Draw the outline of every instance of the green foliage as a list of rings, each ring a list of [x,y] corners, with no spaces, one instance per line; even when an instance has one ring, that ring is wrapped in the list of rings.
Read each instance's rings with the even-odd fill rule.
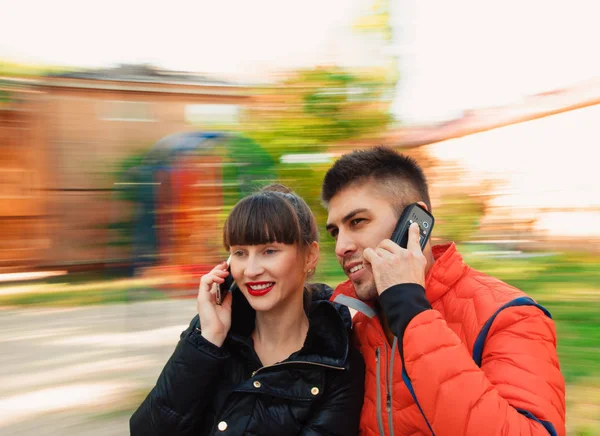
[[[359,32],[370,34],[374,34],[380,37],[384,40],[390,42],[392,41],[393,33],[390,17],[389,0],[374,0],[371,5],[369,12],[359,17],[354,24],[353,29]]]
[[[293,188],[295,192],[305,200],[313,212],[315,216],[319,230],[322,255],[326,255],[332,252],[331,239],[325,231],[327,212],[320,202],[320,197],[321,183],[325,173],[329,167],[329,164],[281,164],[279,168],[278,174],[280,182]]]
[[[248,138],[243,136],[235,136],[228,140],[223,155],[225,161],[222,170],[224,200],[224,204],[226,208],[232,207],[241,198],[255,191],[266,184],[276,181],[276,173],[275,164],[271,156],[255,142]]]
[[[11,98],[9,92],[5,90],[0,89],[0,103],[6,103],[11,101]],[[1,80],[0,82],[0,86],[2,84]]]
[[[110,222],[105,226],[110,230],[110,237],[108,241],[108,246],[119,247],[130,247],[132,242],[134,223],[135,204],[138,196],[138,191],[135,184],[141,180],[139,175],[136,169],[142,162],[146,153],[145,150],[127,156],[121,160],[116,162],[108,172],[108,177],[118,185],[114,185],[116,190],[113,198],[121,203],[119,208],[128,211],[121,220]]]
[[[384,76],[384,81],[390,89],[394,89],[399,78],[398,63],[398,59],[397,55],[391,54],[394,49],[393,45],[394,33],[391,17],[389,0],[372,0],[369,11],[358,18],[354,24],[353,29],[358,32],[377,40],[380,47],[383,67],[381,69]],[[387,49],[389,54],[385,55]]]
[[[323,152],[329,144],[383,131],[391,120],[385,86],[373,72],[350,71],[335,67],[299,71],[262,97],[267,103],[250,108],[245,112],[243,132],[262,146],[277,162],[283,154],[291,153]]]
[[[69,70],[66,67],[40,64],[26,64],[12,61],[5,59],[0,59],[0,76],[14,77],[33,76],[41,76],[46,74],[63,72]]]
[[[332,276],[339,277],[340,269],[334,256],[333,241],[325,231],[327,212],[320,203],[321,183],[330,163],[291,164],[281,162],[281,157],[287,154],[321,153],[327,150],[330,145],[364,137],[374,137],[385,131],[392,120],[389,111],[390,100],[389,85],[385,80],[385,73],[377,69],[350,70],[337,67],[324,67],[296,72],[267,94],[262,96],[265,102],[249,109],[244,113],[243,133],[258,143],[274,159],[278,181],[289,186],[306,200],[316,216],[321,238],[321,261],[315,279],[326,280]]]
[[[435,208],[434,212],[435,220],[435,235],[447,241],[462,242],[468,241],[478,230],[480,221],[485,213],[485,204],[481,197],[476,197],[460,193],[448,194],[442,198],[441,205]]]

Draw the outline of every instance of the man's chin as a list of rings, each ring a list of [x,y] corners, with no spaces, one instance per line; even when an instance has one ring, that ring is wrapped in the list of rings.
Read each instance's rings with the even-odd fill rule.
[[[367,283],[354,283],[353,281],[354,288],[357,296],[360,300],[365,301],[373,301],[377,299],[378,295],[376,288]]]

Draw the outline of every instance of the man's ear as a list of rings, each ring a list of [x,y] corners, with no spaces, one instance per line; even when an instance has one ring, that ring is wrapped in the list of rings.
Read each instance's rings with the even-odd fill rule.
[[[426,210],[429,211],[429,210],[426,204],[422,201],[418,201],[417,204],[418,204]]]

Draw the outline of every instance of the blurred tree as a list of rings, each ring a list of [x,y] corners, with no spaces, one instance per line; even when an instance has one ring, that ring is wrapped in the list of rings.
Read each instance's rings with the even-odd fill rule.
[[[39,76],[52,73],[62,72],[68,69],[68,68],[60,66],[39,64],[22,63],[0,58],[0,76],[12,77],[35,76]]]
[[[482,197],[474,196],[464,193],[453,193],[442,196],[440,205],[434,209],[435,223],[435,236],[447,241],[453,241],[458,243],[470,240],[479,230],[480,222],[485,213],[485,201]]]
[[[332,66],[298,71],[260,97],[259,104],[248,109],[243,116],[243,133],[259,144],[274,159],[278,181],[289,186],[305,199],[315,214],[321,233],[322,259],[315,280],[333,282],[332,278],[338,270],[331,245],[334,241],[326,234],[325,227],[327,213],[320,203],[320,193],[322,180],[331,162],[324,158],[299,157],[298,162],[286,163],[281,157],[292,154],[314,155],[328,151],[330,146],[362,138],[376,139],[386,130],[392,119],[389,109],[391,102],[389,87],[380,71],[364,69],[348,69]]]
[[[118,182],[120,185],[115,186],[112,200],[118,200],[119,203],[114,203],[112,207],[118,208],[120,219],[115,221],[111,215],[111,221],[107,224],[107,228],[111,231],[108,242],[108,246],[120,246],[129,247],[132,242],[133,229],[135,224],[134,215],[136,202],[139,201],[139,193],[136,184],[142,181],[140,175],[136,170],[142,163],[147,152],[145,149],[128,155],[123,159],[106,166],[110,169],[106,172],[106,177],[109,183]]]
[[[11,101],[10,95],[8,91],[1,89],[0,90],[0,104],[5,103],[7,103]],[[0,82],[0,87],[2,84],[2,82]]]
[[[257,104],[247,109],[243,114],[241,131],[259,144],[273,159],[277,167],[278,180],[288,185],[304,198],[315,213],[321,232],[322,255],[325,259],[321,265],[334,264],[333,251],[328,246],[334,242],[325,233],[326,212],[319,200],[322,180],[331,162],[307,158],[305,162],[289,163],[282,162],[282,156],[292,154],[318,154],[326,151],[332,146],[366,138],[372,143],[385,131],[393,120],[390,109],[398,77],[397,58],[391,54],[392,30],[388,0],[375,0],[367,13],[358,19],[353,28],[376,44],[369,64],[361,67],[347,68],[333,65],[317,67],[293,72],[277,85],[267,89],[258,98]],[[318,274],[315,279],[324,279],[329,276],[325,270],[325,275]]]
[[[386,87],[380,75],[367,70],[350,70],[335,66],[303,70],[292,73],[278,85],[269,89],[261,96],[258,104],[246,110],[243,117],[243,132],[258,143],[278,162],[283,154],[323,152],[330,144],[384,131],[391,119],[389,112],[390,100],[386,98]]]
[[[367,65],[351,68],[335,66],[324,66],[293,72],[278,85],[267,90],[258,104],[246,111],[242,130],[251,138],[255,140],[278,161],[283,154],[294,153],[321,152],[333,144],[365,137],[376,137],[387,129],[392,119],[390,108],[399,76],[398,69],[398,59],[393,50],[393,33],[389,0],[372,0],[364,14],[358,17],[351,28],[370,42]]]
[[[369,11],[358,18],[354,24],[353,29],[371,39],[378,48],[377,52],[379,53],[381,66],[379,69],[390,92],[393,92],[399,79],[398,60],[394,46],[394,30],[392,24],[392,16],[389,0],[373,0],[370,5]]]

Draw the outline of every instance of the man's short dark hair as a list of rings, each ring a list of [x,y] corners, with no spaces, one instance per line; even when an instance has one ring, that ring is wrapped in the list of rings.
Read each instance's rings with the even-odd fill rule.
[[[344,155],[327,171],[323,181],[321,198],[326,207],[332,198],[344,189],[356,183],[364,183],[370,181],[376,181],[391,197],[400,201],[423,201],[431,212],[431,206],[426,178],[421,167],[413,158],[399,153],[389,147],[379,146],[370,149],[354,151]],[[398,204],[394,201],[394,206],[398,208],[407,206],[405,204]]]

